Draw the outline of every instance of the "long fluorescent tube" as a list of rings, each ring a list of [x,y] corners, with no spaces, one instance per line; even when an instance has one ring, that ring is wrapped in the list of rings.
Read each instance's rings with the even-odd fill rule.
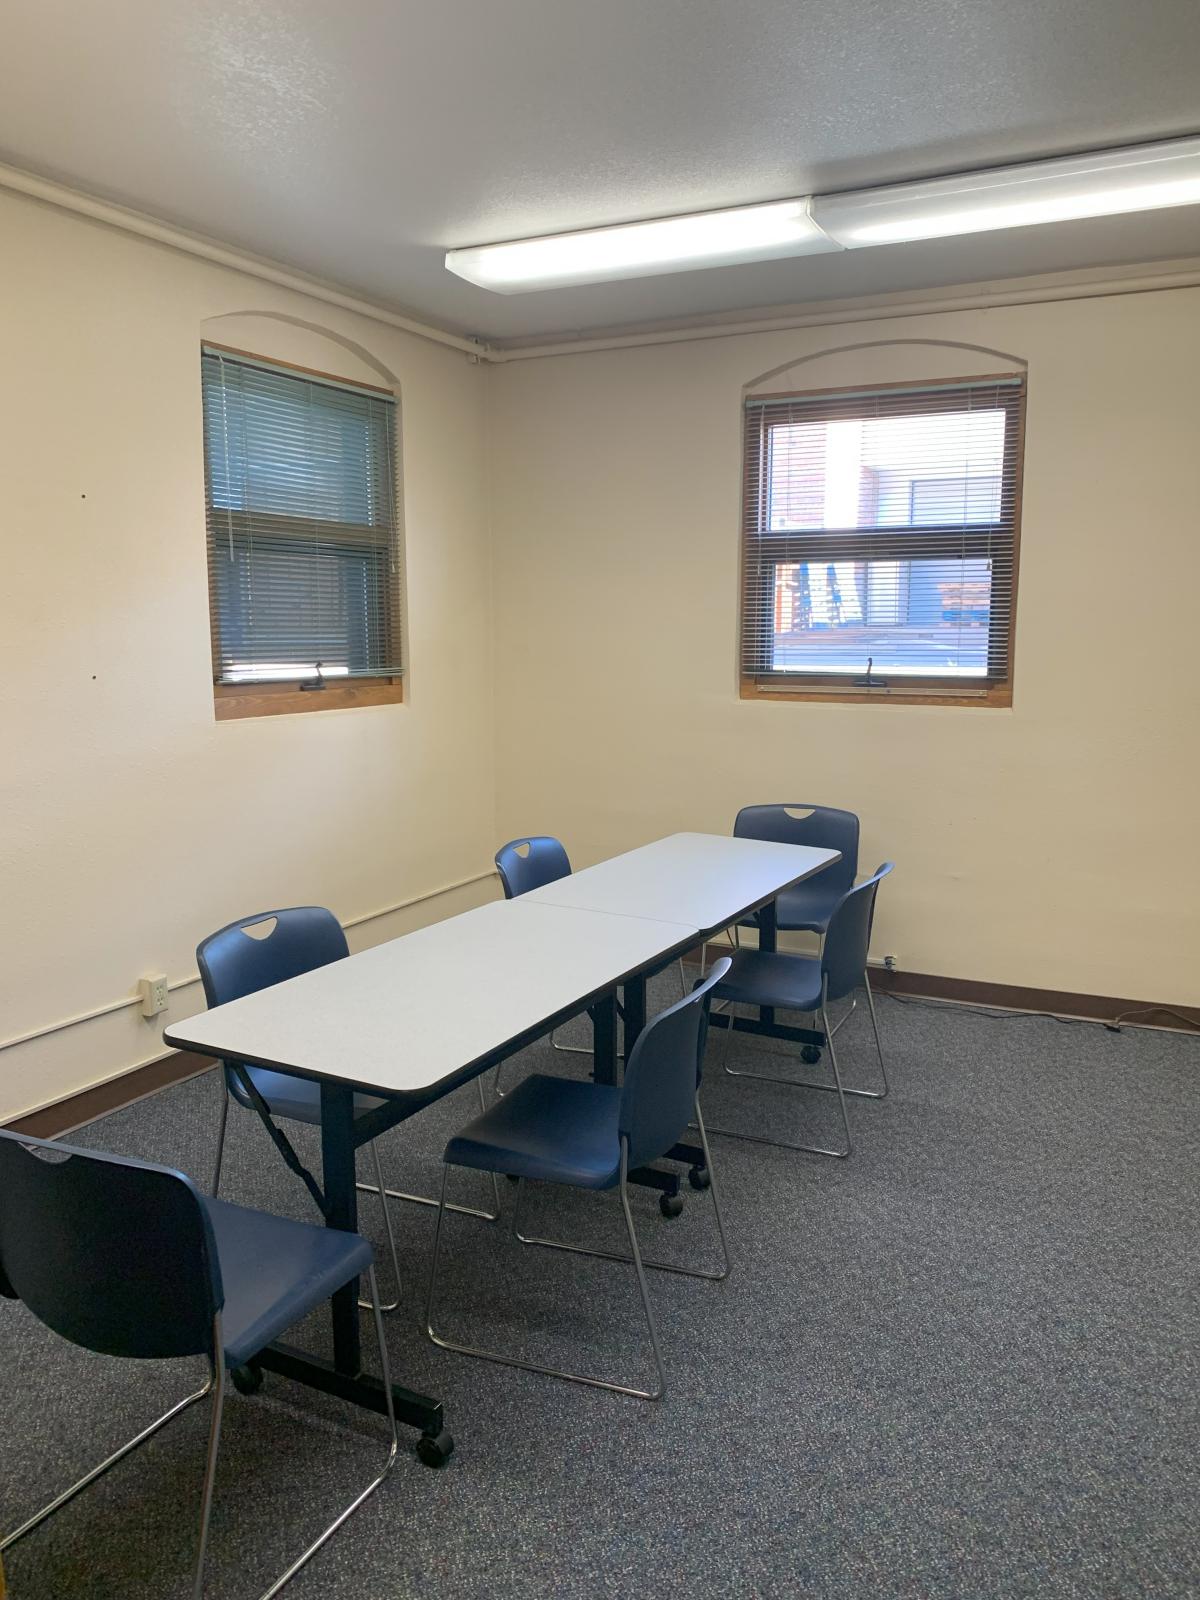
[[[848,249],[1200,203],[1200,138],[1188,138],[1084,156],[1042,161],[977,173],[813,198],[812,215],[829,237]]]
[[[810,220],[808,201],[803,198],[448,251],[444,263],[450,271],[480,286],[502,294],[652,275],[838,250]]]
[[[449,251],[444,259],[448,269],[471,282],[505,294],[901,242],[1200,203],[1200,138],[1192,137],[913,183],[701,213]]]

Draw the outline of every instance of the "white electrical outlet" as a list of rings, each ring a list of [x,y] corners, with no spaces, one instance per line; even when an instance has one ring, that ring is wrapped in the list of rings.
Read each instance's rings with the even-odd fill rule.
[[[154,974],[140,977],[137,988],[141,999],[141,1011],[143,1016],[152,1017],[168,1009],[169,1003],[168,982],[165,974]]]

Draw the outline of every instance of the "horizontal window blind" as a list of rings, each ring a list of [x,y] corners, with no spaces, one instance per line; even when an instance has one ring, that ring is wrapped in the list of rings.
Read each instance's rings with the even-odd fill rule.
[[[216,682],[227,684],[393,675],[402,671],[396,506],[395,404],[385,395],[204,346],[202,365],[210,613]]]
[[[913,689],[970,694],[1009,681],[1015,593],[1023,380],[1016,376],[935,385],[748,398],[745,405],[743,571],[741,668],[766,687],[821,685],[860,692]]]

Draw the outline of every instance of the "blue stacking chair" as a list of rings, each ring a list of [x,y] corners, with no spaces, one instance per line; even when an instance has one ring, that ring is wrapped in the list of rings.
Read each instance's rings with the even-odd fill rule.
[[[243,1365],[348,1282],[367,1275],[391,1433],[384,1469],[262,1595],[267,1600],[278,1592],[382,1482],[393,1466],[398,1448],[389,1366],[370,1244],[359,1236],[247,1209],[203,1196],[187,1176],[167,1168],[0,1131],[0,1293],[21,1300],[36,1318],[66,1340],[93,1353],[144,1360],[202,1356],[209,1364],[208,1380],[0,1542],[0,1551],[11,1546],[196,1401],[212,1393],[214,1400],[200,1510],[199,1539],[193,1586],[194,1600],[201,1600],[227,1372]]]
[[[442,1192],[427,1298],[426,1325],[430,1339],[440,1348],[648,1400],[660,1399],[665,1392],[665,1373],[644,1270],[647,1266],[715,1279],[727,1276],[729,1261],[717,1186],[699,1100],[709,998],[731,963],[723,957],[693,991],[650,1021],[635,1042],[621,1087],[534,1073],[452,1139],[445,1150]],[[515,1233],[524,1183],[530,1179],[592,1191],[618,1189],[630,1246],[629,1256],[536,1239],[521,1241],[627,1262],[634,1266],[656,1367],[656,1388],[648,1390],[527,1361],[501,1353],[456,1343],[436,1332],[433,1319],[445,1209],[446,1180],[452,1165],[514,1176],[520,1181],[513,1223]],[[698,1126],[725,1266],[719,1273],[700,1273],[665,1263],[642,1260],[628,1198],[628,1172],[665,1156],[680,1139],[694,1114]]]
[[[827,924],[820,957],[744,949],[735,952],[729,972],[715,987],[712,998],[728,1003],[808,1012],[821,1019],[834,1080],[832,1084],[734,1068],[725,1062],[727,1074],[838,1094],[845,1141],[842,1150],[713,1127],[712,1132],[784,1148],[840,1158],[850,1155],[851,1141],[845,1096],[880,1099],[888,1093],[887,1077],[867,963],[876,897],[880,883],[894,868],[886,862],[864,883],[844,891]],[[831,1002],[850,996],[861,986],[866,990],[882,1081],[881,1089],[847,1088],[842,1082],[828,1009]],[[718,1015],[727,1033],[727,1041],[735,1037],[731,1010]]]
[[[735,819],[733,837],[838,850],[842,858],[806,881],[787,888],[776,898],[776,923],[778,930],[811,932],[823,937],[834,909],[857,877],[860,827],[858,816],[847,810],[803,803],[779,803],[742,807]],[[739,927],[759,927],[760,913],[752,912],[733,928],[730,943],[740,946]],[[808,1062],[819,1060],[819,1050],[806,1046],[801,1055]],[[852,995],[850,1007],[834,1026],[835,1033],[855,1008],[856,1000]],[[704,947],[701,964],[703,971],[708,947]]]
[[[511,841],[500,848],[494,858],[506,899],[512,899],[571,875],[572,869],[566,850],[560,841],[550,836],[534,836]]]
[[[197,949],[198,966],[209,1008],[221,1005],[346,957],[350,953],[345,934],[335,915],[325,907],[303,906],[262,913],[238,920],[206,938]],[[321,1120],[321,1094],[319,1082],[242,1062],[226,1061],[222,1066],[227,1094],[223,1097],[212,1191],[215,1196],[219,1188],[230,1098],[248,1109],[256,1109],[250,1088],[251,1084],[271,1116],[319,1127]],[[358,1183],[359,1190],[380,1196],[397,1297],[383,1307],[388,1312],[399,1305],[400,1271],[388,1198],[433,1206],[435,1200],[385,1188],[376,1141],[369,1144],[376,1185]],[[364,1093],[354,1094],[354,1115],[361,1118],[384,1104],[384,1099]],[[494,1222],[499,1214],[498,1194],[494,1213],[456,1205],[456,1209]]]
[[[823,935],[845,892],[853,886],[858,870],[860,823],[855,813],[831,807],[798,803],[745,806],[736,815],[733,832],[736,837],[841,851],[841,859],[809,879],[782,891],[776,901],[777,927],[782,931],[809,931]],[[757,912],[744,920],[744,924],[757,925]]]

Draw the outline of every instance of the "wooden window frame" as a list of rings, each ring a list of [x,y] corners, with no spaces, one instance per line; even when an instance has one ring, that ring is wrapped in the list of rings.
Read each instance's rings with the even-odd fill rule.
[[[321,712],[374,706],[402,704],[404,700],[403,679],[398,676],[382,676],[330,679],[322,690],[305,690],[290,682],[269,682],[213,685],[215,719],[219,721],[274,715]]]
[[[1023,370],[949,378],[919,379],[768,394],[747,394],[743,400],[743,499],[738,662],[740,698],[744,700],[835,703],[1007,708],[1012,706],[1015,659],[1015,635],[1020,556],[1027,375]],[[1010,511],[1012,531],[1011,591],[1006,644],[1007,669],[1003,678],[961,679],[962,688],[948,689],[945,677],[909,675],[875,689],[853,685],[850,674],[815,673],[807,674],[753,673],[745,669],[741,640],[748,608],[749,546],[761,536],[751,528],[747,485],[750,445],[761,448],[762,433],[769,425],[764,414],[753,421],[745,400],[767,401],[856,395],[869,388],[871,392],[934,390],[1019,379],[1006,408],[1015,424],[1015,460]],[[925,527],[913,530],[913,541],[905,541],[903,529],[889,529],[886,535],[888,558],[905,559],[902,546],[910,542],[918,548],[922,537],[938,530]],[[870,530],[847,530],[843,543],[859,547],[872,537]],[[821,533],[823,552],[832,549],[840,535]],[[765,473],[760,476],[760,502],[767,489]],[[755,529],[761,525],[761,504],[756,513]]]
[[[404,704],[404,675],[341,676],[326,680],[323,689],[303,688],[297,681],[272,681],[235,683],[213,682],[214,718],[221,721]],[[336,384],[345,384],[395,400],[393,389],[240,348],[203,340],[204,348]],[[219,644],[210,607],[210,636],[214,665],[219,658]],[[399,529],[394,529],[394,537],[399,538]]]

